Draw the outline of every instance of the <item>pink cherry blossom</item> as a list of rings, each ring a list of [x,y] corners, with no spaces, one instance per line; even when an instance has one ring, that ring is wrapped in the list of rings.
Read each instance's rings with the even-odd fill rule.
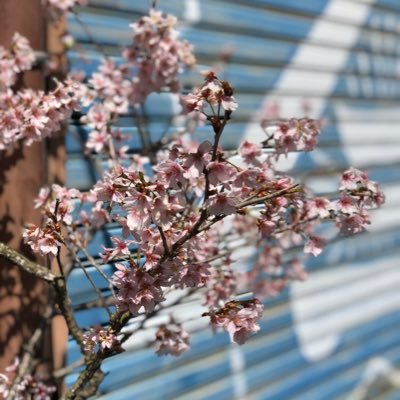
[[[156,333],[156,338],[153,344],[156,350],[156,354],[160,356],[169,354],[175,356],[179,356],[190,348],[190,337],[188,333],[178,324],[174,323],[169,324],[160,326]]]
[[[250,142],[246,140],[241,144],[239,148],[239,152],[240,156],[244,159],[246,163],[258,165],[259,163],[258,157],[262,156],[261,155],[261,146],[257,144],[251,143]]]
[[[218,193],[217,195],[211,196],[207,202],[208,207],[208,211],[210,215],[218,215],[223,214],[228,215],[232,214],[236,212],[236,202],[235,198],[225,193]]]
[[[215,186],[228,180],[234,175],[235,169],[230,165],[223,162],[215,161],[208,164],[208,178],[210,183]]]
[[[322,251],[326,244],[326,240],[321,238],[317,236],[311,236],[304,246],[304,251],[305,253],[309,253],[315,256],[318,256]]]
[[[257,322],[262,316],[263,306],[256,298],[252,300],[239,302],[240,301],[231,301],[225,304],[224,307],[216,311],[212,311],[202,315],[209,315],[212,326],[215,328],[221,327],[229,333],[232,341],[240,345],[245,343],[252,334],[257,332],[260,328]]]

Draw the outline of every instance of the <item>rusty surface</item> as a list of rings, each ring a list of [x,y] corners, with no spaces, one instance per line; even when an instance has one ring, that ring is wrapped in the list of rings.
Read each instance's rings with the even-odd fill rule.
[[[14,150],[0,155],[0,240],[25,253],[33,258],[24,244],[21,236],[24,224],[28,222],[39,224],[41,219],[39,213],[33,209],[33,200],[36,196],[39,189],[47,181],[46,149],[47,145],[43,142],[34,144],[30,147],[24,147],[19,143]],[[41,281],[0,259],[0,372],[7,365],[11,363],[20,350],[23,343],[27,341],[38,324],[48,301],[48,294],[47,285]],[[0,0],[0,44],[8,46],[13,33],[17,31],[29,39],[34,50],[45,50],[45,23],[40,0]],[[26,86],[36,89],[44,88],[45,80],[42,71],[34,71],[25,74],[24,79]],[[41,355],[44,359],[51,360],[51,340],[46,333],[42,344]]]

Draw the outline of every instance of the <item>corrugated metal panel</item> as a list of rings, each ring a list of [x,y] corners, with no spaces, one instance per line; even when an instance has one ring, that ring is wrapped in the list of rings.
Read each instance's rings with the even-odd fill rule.
[[[400,366],[399,258],[400,252],[400,139],[397,131],[400,121],[400,59],[400,2],[396,0],[242,0],[159,0],[159,8],[179,16],[184,36],[194,43],[200,65],[211,65],[224,50],[232,51],[230,62],[223,67],[224,75],[235,87],[240,107],[225,136],[225,146],[233,146],[245,137],[255,141],[260,136],[254,118],[270,102],[277,100],[285,117],[301,116],[303,99],[308,99],[313,116],[326,119],[326,123],[318,151],[305,155],[291,155],[284,165],[302,178],[306,178],[317,193],[335,192],[338,171],[350,165],[368,169],[372,179],[379,181],[387,193],[387,205],[376,213],[370,233],[334,243],[319,257],[310,261],[308,267],[312,273],[308,282],[295,284],[279,296],[267,302],[261,332],[243,347],[232,346],[224,334],[213,336],[202,324],[192,322],[190,326],[195,331],[192,350],[178,359],[157,358],[151,350],[144,349],[145,338],[141,336],[126,343],[127,352],[105,362],[105,371],[113,371],[102,384],[102,399],[250,399],[345,399],[370,376],[382,372],[373,361],[384,360],[387,365]],[[117,57],[122,44],[130,43],[131,33],[127,25],[147,10],[148,1],[112,0],[91,0],[89,7],[80,9],[80,18],[93,38],[111,55]],[[84,189],[97,179],[101,159],[95,164],[85,159],[80,148],[86,134],[84,127],[76,126],[71,129],[66,141],[69,154],[67,165],[69,185]],[[72,15],[68,24],[83,53],[70,53],[71,68],[93,71],[100,59],[90,38]],[[155,128],[162,130],[175,107],[170,96],[153,96],[149,110],[164,110],[151,113]],[[95,297],[79,270],[75,270],[69,279],[75,306]],[[78,311],[78,320],[84,326],[105,322],[108,316],[100,309]],[[94,255],[118,230],[111,228],[98,235],[89,250]],[[140,148],[135,129],[128,117],[120,122],[132,137],[131,147],[137,152]],[[179,313],[192,316],[198,308],[193,301],[180,306]],[[400,399],[399,393],[390,386],[375,398]],[[188,88],[200,79],[195,71],[184,78]],[[76,347],[71,341],[68,358],[72,362],[80,356]],[[99,273],[88,268],[93,278],[101,284]],[[207,136],[206,130],[198,132],[198,138]],[[77,375],[71,374],[66,381],[71,383]],[[107,275],[112,273],[112,266],[105,268]],[[107,285],[100,288],[107,292]]]

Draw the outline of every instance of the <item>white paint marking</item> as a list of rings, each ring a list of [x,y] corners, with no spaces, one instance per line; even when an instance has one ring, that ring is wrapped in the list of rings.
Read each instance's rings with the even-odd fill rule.
[[[243,138],[252,141],[261,141],[265,139],[265,135],[259,127],[259,121],[262,116],[263,111],[272,100],[278,95],[290,90],[299,84],[299,66],[305,65],[315,58],[315,46],[309,45],[324,39],[333,41],[339,35],[341,49],[335,50],[335,57],[330,60],[331,71],[325,74],[324,79],[318,82],[318,89],[321,93],[322,98],[316,99],[313,103],[313,114],[319,118],[326,104],[326,98],[333,90],[336,84],[338,74],[345,64],[349,56],[352,47],[358,38],[361,26],[367,17],[371,6],[375,0],[365,0],[365,4],[360,4],[352,10],[352,19],[355,25],[345,27],[345,33],[343,30],[343,25],[333,23],[325,18],[325,16],[339,15],[337,13],[343,13],[343,0],[331,0],[325,9],[324,14],[319,17],[312,27],[310,32],[305,41],[299,45],[297,51],[288,67],[286,67],[274,89],[268,93],[264,99],[261,109],[247,127]],[[283,118],[297,116],[300,111],[300,103],[294,110],[293,103],[281,103],[281,115]],[[303,86],[305,94],[307,88]]]
[[[185,0],[185,4],[184,19],[188,22],[192,24],[198,23],[200,21],[201,17],[201,10],[199,2],[199,0]]]
[[[242,350],[236,344],[232,344],[229,350],[229,356],[231,368],[233,382],[234,398],[239,400],[243,400],[245,395],[247,394],[247,384],[245,375],[243,372],[245,369],[245,359]]]
[[[291,303],[296,332],[298,336],[303,355],[310,361],[317,361],[329,356],[339,343],[341,334],[347,330],[391,312],[397,311],[400,300],[400,293],[398,289],[400,282],[400,272],[396,256],[371,260],[360,267],[350,263],[334,269],[313,273],[312,279],[305,282],[292,284],[290,289],[292,302]],[[347,280],[335,284],[335,280],[342,276]]]

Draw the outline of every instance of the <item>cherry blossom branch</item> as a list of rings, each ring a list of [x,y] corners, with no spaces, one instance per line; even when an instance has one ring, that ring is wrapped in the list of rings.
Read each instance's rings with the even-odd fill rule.
[[[301,187],[298,183],[288,188],[285,188],[271,194],[261,197],[257,198],[253,198],[253,197],[238,204],[236,207],[238,210],[244,207],[263,203],[264,202],[280,196],[285,194],[294,193],[298,191],[299,190],[295,190]]]
[[[256,296],[279,291],[292,279],[304,279],[305,273],[301,266],[289,264],[283,256],[287,240],[298,239],[297,244],[305,240],[304,252],[319,255],[326,240],[313,235],[317,223],[330,216],[343,234],[359,233],[369,221],[368,208],[383,203],[384,197],[377,186],[361,171],[351,169],[342,176],[339,201],[331,203],[327,198],[314,198],[288,177],[275,169],[274,164],[281,155],[293,151],[310,151],[315,147],[320,129],[314,120],[302,118],[279,123],[264,144],[273,139],[274,149],[268,157],[263,154],[262,146],[245,141],[237,152],[242,161],[240,168],[233,164],[219,145],[225,126],[238,105],[229,82],[219,79],[212,70],[204,75],[204,84],[180,100],[187,114],[197,113],[191,121],[195,122],[206,116],[213,131],[213,138],[198,145],[183,139],[164,148],[165,137],[152,144],[144,103],[150,94],[168,90],[176,94],[179,88],[178,73],[195,62],[190,45],[174,35],[175,18],[152,9],[149,14],[133,25],[133,44],[123,51],[123,64],[106,59],[89,80],[89,87],[82,84],[60,86],[43,108],[43,98],[26,106],[22,96],[14,105],[20,115],[30,116],[22,123],[27,141],[34,132],[38,140],[54,130],[51,123],[54,119],[66,120],[78,103],[75,95],[90,107],[81,120],[91,128],[87,148],[92,153],[105,154],[110,160],[110,168],[88,194],[55,185],[36,199],[36,206],[42,208],[45,219],[40,226],[30,226],[24,233],[25,240],[37,254],[58,258],[61,276],[54,275],[43,267],[14,254],[0,254],[49,282],[56,292],[55,302],[65,319],[69,330],[81,349],[84,368],[63,399],[82,399],[94,395],[104,376],[101,367],[103,360],[121,351],[121,343],[145,326],[147,321],[163,310],[185,301],[190,295],[204,288],[208,316],[214,328],[221,327],[229,333],[232,341],[242,344],[258,329],[263,306]],[[109,327],[92,327],[85,332],[78,326],[67,288],[60,256],[60,247],[65,245],[94,288],[99,299],[79,307],[102,305],[109,313]],[[88,253],[86,237],[108,222],[114,222],[122,228],[124,238],[112,237],[113,248],[105,248],[101,256],[104,263],[120,260],[111,279],[103,272],[102,265]],[[147,177],[141,158],[136,156],[129,160],[122,131],[111,130],[111,126],[132,107],[136,115],[135,119],[144,154],[150,158],[154,173]],[[155,336],[156,353],[178,355],[189,348],[189,335],[172,316],[169,323],[160,325]],[[245,291],[255,293],[252,300],[234,297],[241,289],[230,255],[236,247],[255,243],[261,248],[259,259],[245,281]],[[79,249],[106,281],[113,296],[117,312],[110,314],[107,302],[77,254]],[[210,227],[232,214],[232,228],[227,236]],[[185,289],[183,296],[168,305],[168,294],[178,288]],[[0,122],[6,133],[12,132],[12,114]],[[138,317],[136,329],[122,331],[133,317]],[[98,45],[75,12],[76,18],[94,45]],[[14,56],[12,50],[3,54],[5,66]],[[23,56],[27,48],[26,41],[17,38]],[[131,166],[118,165],[120,157],[132,162]],[[26,57],[24,67],[20,71],[29,69],[30,57]],[[76,199],[86,206],[77,210]],[[240,239],[237,246],[225,240]],[[32,129],[45,123],[46,130]],[[287,235],[279,235],[283,229],[291,232]],[[138,250],[130,252],[133,242]],[[16,81],[11,76],[8,87]],[[64,228],[70,234],[63,236]],[[265,289],[257,287],[266,283]]]
[[[192,289],[187,292],[172,303],[164,306],[165,305],[160,304],[160,307],[155,310],[149,314],[140,314],[144,316],[138,327],[131,331],[122,332],[124,333],[120,341],[122,343],[124,342],[134,334],[143,329],[145,329],[145,325],[150,319],[156,315],[161,311],[175,306],[182,303],[182,301],[186,299],[192,295],[197,289]],[[54,378],[58,379],[63,377],[69,374],[79,367],[85,364],[85,358],[82,358],[69,365],[59,369],[53,373]],[[107,358],[113,355],[111,352],[110,354],[104,358]],[[212,261],[217,259],[217,255],[214,259],[206,261]],[[129,319],[125,321],[129,323]]]
[[[219,118],[219,115],[217,116],[210,117],[215,134],[214,137],[214,142],[212,150],[212,154],[211,161],[215,161],[217,158],[219,141],[222,134],[229,118],[230,112],[226,111],[225,110],[222,124]],[[205,168],[203,172],[205,177],[205,188],[204,195],[203,204],[206,202],[210,195],[210,184],[209,171]],[[204,209],[202,213],[202,218],[205,219],[207,215]]]
[[[7,259],[27,272],[50,283],[52,283],[56,280],[57,276],[55,275],[46,268],[30,260],[26,257],[11,248],[5,244],[0,242],[0,255]]]
[[[88,382],[93,389],[97,388],[104,376],[101,374],[96,377],[94,376],[99,373],[102,362],[114,354],[113,349],[103,349],[89,356],[84,361],[83,359],[78,363],[57,372],[57,377],[64,376],[72,371],[76,367],[85,364],[86,368],[82,371],[74,384],[62,399],[66,400],[71,400],[79,398]],[[162,305],[151,313],[145,314],[145,318],[141,321],[139,326],[130,332],[125,332],[121,340],[121,344],[135,333],[144,328],[146,322],[161,311],[179,304],[198,289],[193,289],[186,293],[172,303],[166,306]],[[130,313],[126,313],[116,312],[111,319],[111,327],[117,335],[121,330],[129,321],[131,317]]]
[[[143,152],[145,155],[149,156],[151,161],[153,164],[156,162],[155,155],[151,150],[150,138],[150,134],[146,128],[146,121],[142,113],[142,109],[139,104],[134,107],[134,117],[138,131],[142,146]]]
[[[6,399],[12,400],[20,398],[18,394],[18,386],[22,381],[26,375],[31,375],[38,361],[39,360],[35,360],[36,355],[35,353],[37,346],[39,342],[42,337],[46,324],[48,324],[49,320],[53,316],[53,311],[52,307],[48,306],[38,326],[33,333],[28,342],[23,349],[23,353],[21,361],[19,364],[17,373],[14,379],[8,395]]]

